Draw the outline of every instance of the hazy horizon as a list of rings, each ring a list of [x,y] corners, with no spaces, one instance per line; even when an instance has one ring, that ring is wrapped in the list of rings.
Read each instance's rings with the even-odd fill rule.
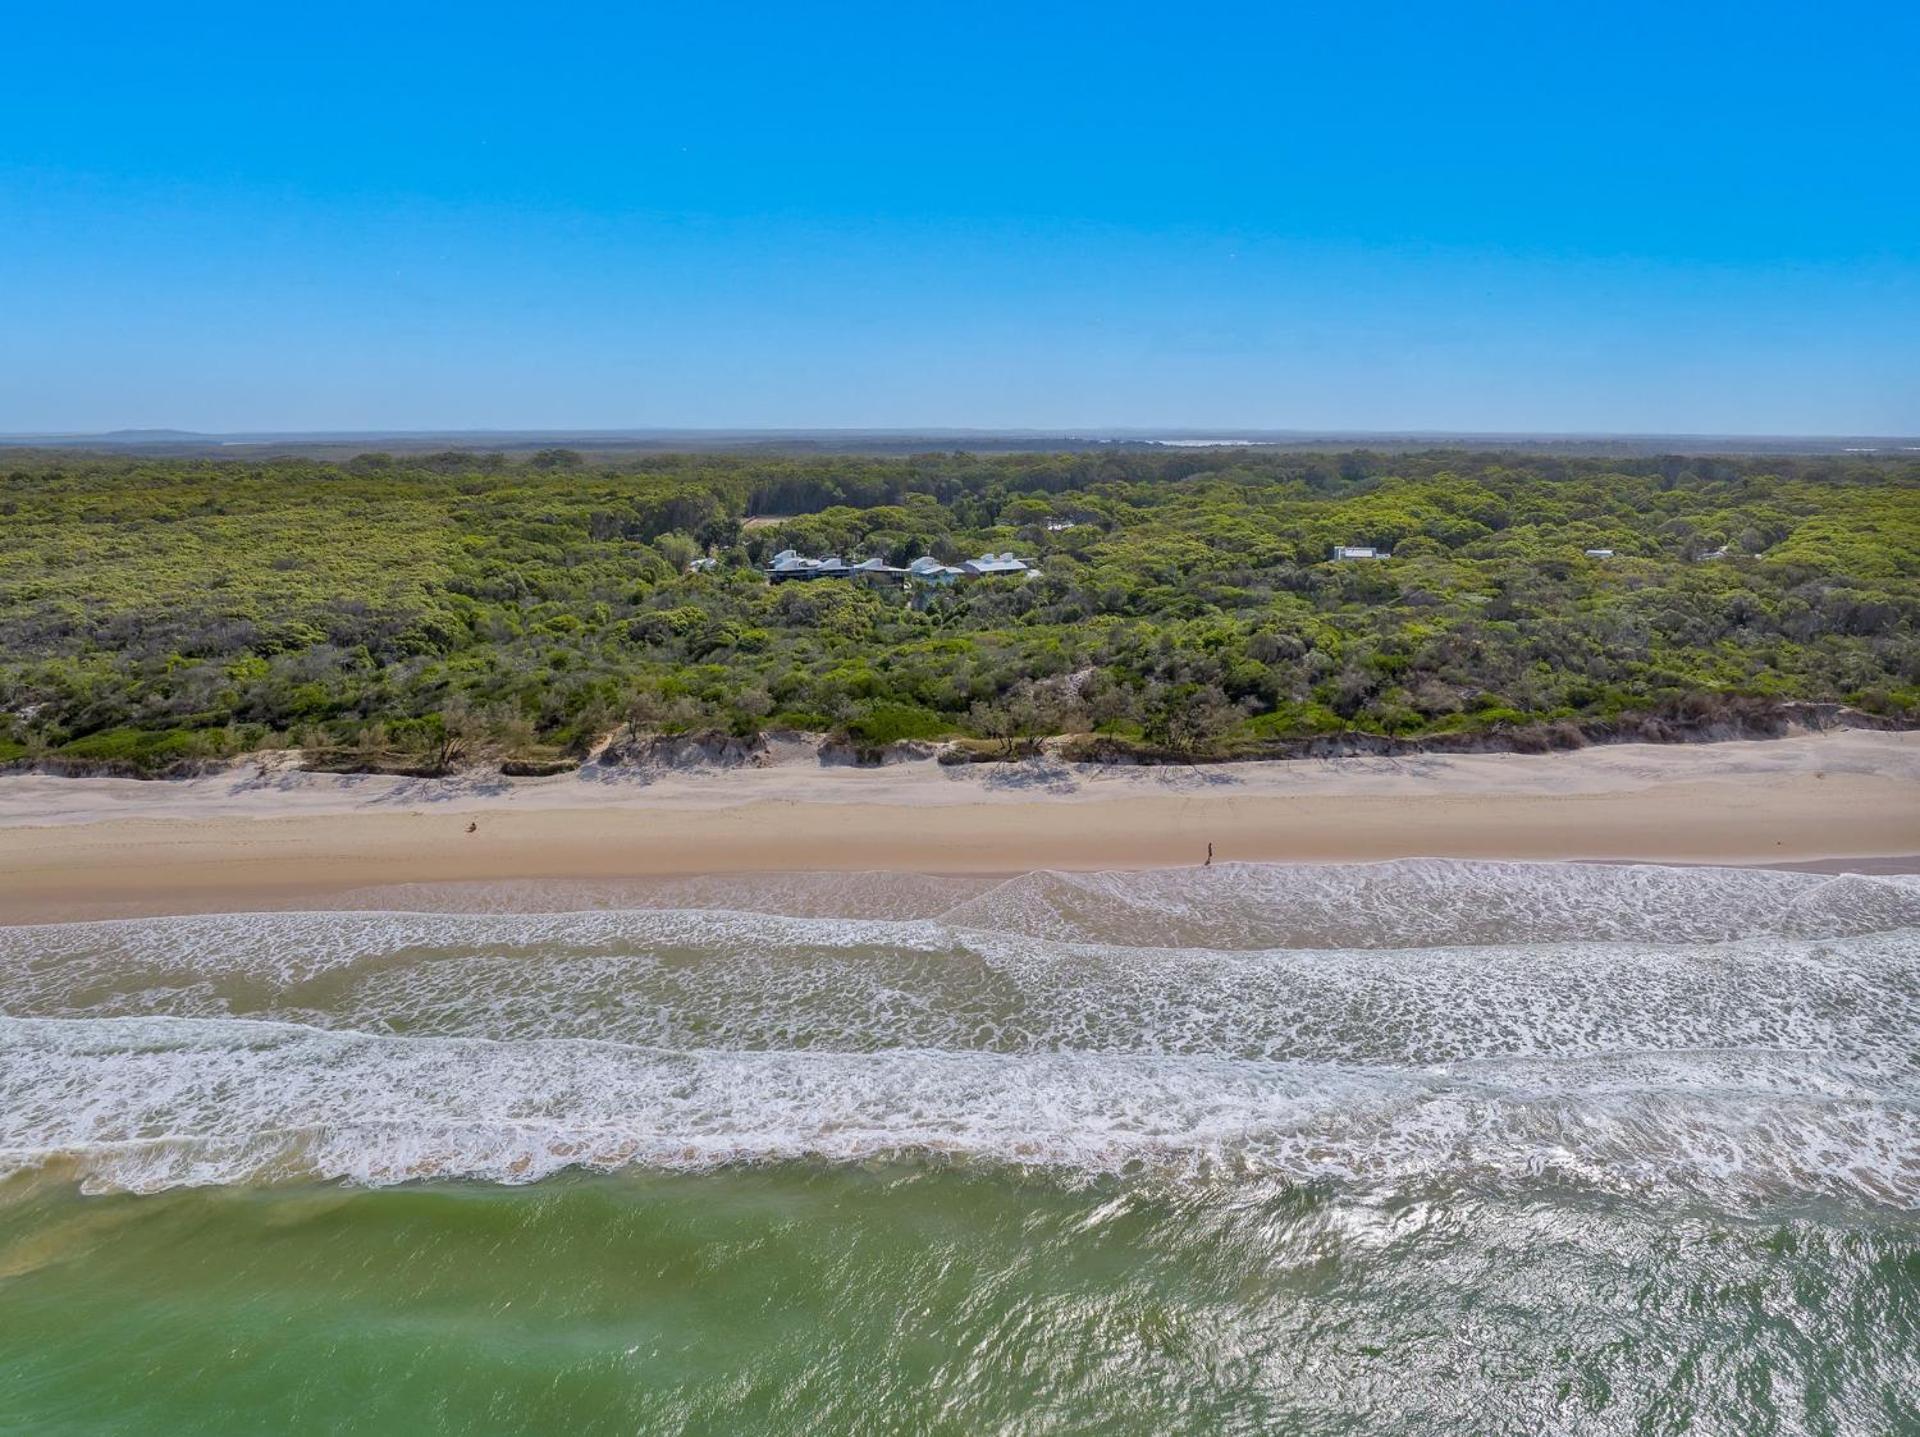
[[[1151,440],[1159,436],[1197,443],[1196,436],[1219,435],[1221,443],[1262,442],[1267,439],[1420,438],[1606,439],[1615,438],[1831,439],[1869,437],[1894,440],[1914,436],[1780,431],[1641,430],[1517,430],[1423,427],[1387,428],[1214,424],[1113,425],[1057,423],[1021,427],[937,423],[870,425],[771,425],[602,424],[560,427],[502,424],[468,427],[419,425],[386,427],[351,426],[313,428],[267,427],[227,430],[190,429],[175,425],[121,426],[100,429],[0,431],[0,439],[178,436],[185,438],[491,436],[605,436],[869,434],[1082,437]]]
[[[341,459],[353,452],[390,449],[401,455],[441,449],[481,452],[568,448],[594,453],[751,450],[801,452],[908,452],[929,446],[1004,452],[1018,449],[1069,451],[1101,447],[1232,448],[1275,450],[1407,449],[1549,450],[1586,455],[1676,453],[1920,457],[1920,435],[1700,434],[1272,429],[1245,426],[1159,427],[1060,426],[1001,429],[931,425],[870,427],[710,427],[658,426],[557,429],[499,427],[460,429],[416,428],[208,432],[162,427],[83,432],[0,433],[0,448],[194,455],[289,453]]]

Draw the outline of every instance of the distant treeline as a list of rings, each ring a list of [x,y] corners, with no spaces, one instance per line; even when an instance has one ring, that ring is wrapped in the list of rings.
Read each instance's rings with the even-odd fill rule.
[[[830,729],[866,747],[904,738],[968,735],[1009,746],[1038,733],[1080,733],[1195,756],[1324,735],[1440,737],[1800,700],[1844,703],[1899,722],[1920,721],[1920,463],[1882,458],[1565,458],[1446,450],[1413,454],[1109,450],[1091,453],[796,457],[657,455],[594,463],[567,449],[529,455],[361,455],[341,464],[0,455],[0,760],[164,773],[253,748],[298,744],[338,764],[442,769],[483,755],[537,764],[580,753],[610,731]],[[1038,577],[980,581],[909,604],[900,591],[833,581],[768,586],[756,567],[782,547],[892,560],[1012,550],[1037,563]],[[1387,562],[1327,562],[1335,543],[1389,549]]]

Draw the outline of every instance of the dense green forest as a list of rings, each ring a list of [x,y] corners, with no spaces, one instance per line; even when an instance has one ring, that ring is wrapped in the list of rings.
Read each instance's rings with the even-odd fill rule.
[[[1280,738],[1341,733],[1435,736],[1696,710],[1731,699],[1840,701],[1903,722],[1920,721],[1920,464],[1876,459],[1565,459],[1455,452],[1338,455],[1116,449],[1112,453],[785,458],[688,455],[597,462],[575,454],[362,456],[348,463],[137,460],[17,453],[0,462],[0,759],[159,772],[254,748],[297,744],[341,764],[445,766],[480,757],[559,760],[612,731],[828,729],[868,746],[908,737],[1097,733],[1175,753],[1243,752]],[[1040,572],[918,594],[836,580],[768,585],[757,566],[784,547],[892,560],[1014,550]],[[1387,562],[1327,562],[1334,543],[1388,547]]]

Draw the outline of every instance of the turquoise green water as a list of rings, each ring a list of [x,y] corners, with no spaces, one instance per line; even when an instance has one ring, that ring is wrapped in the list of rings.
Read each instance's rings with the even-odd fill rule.
[[[553,1179],[530,1188],[465,1185],[366,1192],[222,1190],[83,1200],[66,1191],[0,1208],[0,1358],[11,1430],[131,1432],[707,1431],[1896,1432],[1920,1423],[1920,1241],[1903,1223],[1829,1211],[1727,1215],[1568,1197],[1501,1200],[1444,1195],[1367,1204],[1327,1194],[1104,1183],[1091,1187],[905,1166]]]
[[[0,1432],[1898,1433],[1920,1431],[1920,894],[1912,881],[1707,870],[1431,863],[964,882],[851,877],[594,893],[493,890],[387,895],[422,910],[256,915],[0,930]]]

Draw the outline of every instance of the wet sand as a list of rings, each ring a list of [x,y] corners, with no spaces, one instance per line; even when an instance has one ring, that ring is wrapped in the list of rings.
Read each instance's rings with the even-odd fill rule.
[[[184,784],[23,776],[0,779],[0,922],[37,922],[161,913],[327,906],[329,895],[390,884],[866,869],[979,874],[1172,866],[1231,860],[1348,862],[1422,856],[1880,867],[1920,852],[1920,735],[1850,732],[1762,742],[1675,746],[1619,745],[1546,756],[1472,755],[1137,770],[1037,764],[946,769],[926,762],[879,770],[831,768],[793,756],[762,770],[589,771],[555,778],[425,780],[306,774],[248,765]]]

